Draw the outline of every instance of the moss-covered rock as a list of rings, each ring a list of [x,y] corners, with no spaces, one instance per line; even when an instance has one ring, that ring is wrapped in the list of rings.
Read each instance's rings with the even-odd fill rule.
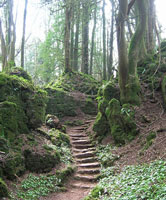
[[[109,81],[111,82],[109,82],[104,86],[103,91],[103,96],[105,99],[105,100],[109,101],[113,98],[120,99],[120,91],[118,85],[113,82]]]
[[[11,75],[15,75],[19,77],[21,77],[29,81],[33,81],[32,80],[31,76],[22,68],[20,67],[12,67],[9,73]]]
[[[109,126],[106,116],[104,115],[100,112],[98,112],[95,122],[93,126],[93,131],[96,132],[97,136],[105,135],[105,134],[109,132]]]
[[[76,111],[77,107],[77,103],[72,96],[71,96],[66,92],[62,90],[58,89],[50,88],[46,88],[46,90],[48,93],[48,99],[47,108],[46,112],[49,114],[57,116],[59,118],[61,118],[65,116],[75,116],[77,115]]]
[[[63,89],[65,91],[70,92],[75,91],[79,91],[86,94],[92,95],[96,95],[98,90],[99,85],[100,85],[98,81],[95,80],[92,76],[81,73],[75,72],[72,72],[68,73],[64,73],[57,81],[50,84],[51,86],[51,87]]]
[[[43,153],[37,152],[32,152],[31,150],[27,149],[25,151],[24,149],[25,163],[26,169],[30,170],[31,172],[35,172],[39,173],[44,172],[48,172],[52,170],[60,160],[60,158],[59,154],[54,151],[51,155],[51,153],[47,153],[41,152]]]
[[[4,181],[0,178],[0,198],[4,197],[8,197],[9,195],[8,189],[7,186]]]
[[[81,110],[86,114],[92,115],[96,115],[97,113],[97,106],[94,101],[90,98],[87,98],[86,100],[81,107]]]
[[[136,125],[134,119],[134,113],[133,108],[128,104],[124,104],[121,108],[120,102],[116,99],[112,99],[109,103],[109,105],[106,110],[106,115],[109,122],[110,130],[111,133],[114,139],[117,144],[125,144],[125,142],[131,140],[135,137],[138,132],[136,128]]]
[[[49,115],[46,116],[46,125],[50,127],[51,128],[61,128],[62,127],[60,123],[60,120],[58,119],[59,118],[54,115],[47,114]]]
[[[53,128],[54,129],[51,129],[48,133],[48,134],[50,137],[53,144],[57,146],[61,146],[61,144],[65,144],[64,143],[69,146],[70,146],[70,140],[68,135],[58,130]]]
[[[45,114],[46,102],[47,98],[46,96],[46,92],[38,89],[33,84],[29,79],[27,80],[22,77],[23,76],[19,77],[15,75],[13,75],[13,76],[2,73],[0,73],[0,94],[1,92],[0,99],[0,121],[1,135],[3,131],[4,135],[13,139],[15,135],[22,133],[28,133],[29,128],[33,128],[41,125],[45,118]]]
[[[16,176],[22,175],[25,171],[25,167],[24,160],[23,156],[19,153],[9,153],[5,159],[0,164],[0,168],[2,169],[3,173],[4,176],[9,179],[12,180],[16,178]]]

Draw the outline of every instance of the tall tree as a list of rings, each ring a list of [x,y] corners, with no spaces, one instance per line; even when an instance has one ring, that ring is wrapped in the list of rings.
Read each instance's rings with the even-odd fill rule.
[[[110,42],[109,57],[107,66],[108,76],[108,81],[113,73],[113,46],[114,36],[114,32],[115,16],[115,4],[114,0],[110,0],[112,9],[111,19],[111,23],[110,38]]]
[[[71,1],[73,0],[65,0],[65,32],[64,39],[65,55],[65,71],[66,73],[72,71],[70,59],[70,41],[71,25]]]
[[[89,14],[90,6],[90,2],[86,0],[82,0],[82,59],[81,72],[86,73],[84,74],[88,74],[89,68],[89,48],[88,50],[89,44]]]
[[[94,10],[94,21],[92,33],[91,44],[90,60],[90,75],[92,75],[93,65],[94,50],[95,38],[96,25],[97,17],[97,0],[94,0],[94,7],[95,5]]]
[[[10,70],[10,69],[14,64],[15,66],[15,50],[16,34],[15,25],[13,17],[13,0],[7,0],[5,5],[4,7],[5,15],[6,35],[4,35],[2,23],[2,21],[0,18],[0,38],[1,42],[2,60],[2,69],[6,71]]]
[[[105,0],[103,0],[102,14],[103,26],[103,80],[106,80],[106,29],[105,20],[106,22],[105,15]]]
[[[23,19],[23,31],[22,36],[21,51],[21,65],[24,69],[24,55],[25,41],[25,34],[26,24],[27,10],[28,0],[25,0],[24,16]]]
[[[119,66],[119,80],[121,95],[121,101],[135,104],[139,104],[140,102],[139,94],[140,90],[139,81],[137,73],[137,64],[139,56],[140,49],[142,48],[142,41],[144,37],[146,29],[147,21],[147,19],[146,0],[137,0],[135,1],[131,0],[131,1],[128,7],[128,1],[126,0],[119,0],[119,6],[118,25],[117,30],[118,36],[117,34],[118,44]],[[136,3],[137,9],[138,7],[139,17],[138,24],[135,32],[131,40],[129,49],[129,53],[127,55],[127,49],[125,35],[125,21],[130,8],[131,2],[132,2]]]
[[[80,23],[80,0],[77,0],[76,9],[76,26],[75,37],[74,52],[74,70],[77,71],[78,71],[78,55],[79,39]]]

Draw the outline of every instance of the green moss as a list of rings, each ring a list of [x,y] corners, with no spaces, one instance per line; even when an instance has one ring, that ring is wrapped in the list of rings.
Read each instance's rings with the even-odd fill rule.
[[[106,134],[109,130],[109,125],[105,115],[104,115],[100,112],[98,112],[95,122],[93,126],[94,133],[95,131],[97,135],[98,136],[102,135],[102,136]]]
[[[8,197],[9,195],[8,189],[7,186],[4,181],[0,178],[0,197]]]
[[[105,114],[106,109],[108,105],[108,101],[104,99],[101,99],[98,103],[98,111],[99,111],[103,114]]]
[[[52,170],[59,162],[60,161],[60,157],[58,152],[53,151],[52,154],[50,152],[48,153],[41,152],[43,153],[37,152],[32,152],[31,150],[27,149],[25,151],[24,149],[25,163],[26,169],[30,170],[30,171],[39,173],[44,172],[48,172]]]
[[[13,67],[11,68],[9,73],[11,74],[9,75],[17,75],[15,76],[21,77],[29,81],[33,81],[32,80],[31,76],[22,68],[20,67]]]
[[[117,84],[116,84],[112,82],[109,82],[104,86],[103,91],[103,95],[106,100],[109,101],[113,98],[119,99],[120,97],[120,92]]]
[[[51,114],[57,116],[59,118],[61,118],[65,116],[74,116],[78,115],[76,113],[78,102],[71,96],[66,92],[62,90],[51,88],[46,88],[46,90],[48,93],[48,98],[47,107],[47,111],[46,109],[47,114]]]
[[[92,115],[96,115],[97,113],[97,107],[95,103],[91,98],[87,98],[84,104],[83,105],[82,107],[81,105],[81,110],[86,114]]]
[[[146,140],[148,143],[151,139],[152,140],[156,138],[156,132],[150,132],[146,138]]]
[[[1,110],[6,113],[4,116],[6,115],[6,119],[4,119],[0,116],[0,123],[5,131],[8,129],[9,135],[14,135],[18,133],[28,133],[28,129],[34,127],[41,125],[44,119],[46,104],[47,97],[46,96],[46,92],[38,89],[39,88],[34,87],[33,83],[29,80],[26,79],[22,77],[19,77],[15,75],[9,75],[2,73],[0,73],[0,89],[1,93],[0,98],[1,106]],[[8,119],[11,120],[11,123],[8,123],[7,120],[8,118],[7,113],[11,114]],[[5,125],[8,124],[13,127],[11,132],[11,126],[10,128]],[[4,108],[6,104],[10,105],[5,108]],[[9,112],[7,110],[8,108]],[[13,120],[10,119],[13,118]]]
[[[117,144],[125,144],[126,141],[129,141],[133,139],[137,133],[136,126],[134,119],[134,113],[133,108],[128,104],[124,104],[121,108],[120,102],[116,99],[112,99],[109,103],[109,105],[106,110],[106,115],[109,122],[110,130],[112,135],[114,139]]]
[[[104,193],[104,188],[100,187],[101,186],[96,186],[90,193],[90,195],[83,199],[86,200],[99,200],[99,196]]]
[[[25,170],[25,168],[24,159],[22,155],[18,153],[11,153],[7,155],[6,159],[5,159],[0,167],[2,168],[4,176],[5,176],[9,179],[12,180],[16,178],[16,174],[18,176],[23,174]]]
[[[60,131],[56,129],[51,129],[48,133],[48,134],[51,138],[51,140],[54,145],[61,146],[61,144],[65,144],[64,143],[69,146],[70,146],[70,141],[69,136],[64,133],[63,133]]]

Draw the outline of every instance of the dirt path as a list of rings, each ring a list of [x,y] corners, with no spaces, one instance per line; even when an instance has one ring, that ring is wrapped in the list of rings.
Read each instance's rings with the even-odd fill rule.
[[[87,196],[91,189],[96,186],[97,180],[97,175],[99,175],[100,171],[100,165],[95,155],[95,150],[96,150],[94,145],[92,145],[90,140],[86,133],[86,131],[91,123],[94,121],[92,120],[88,120],[81,126],[71,127],[67,129],[67,132],[70,137],[71,142],[72,146],[72,150],[75,161],[75,166],[76,164],[77,169],[73,177],[71,177],[67,184],[67,190],[68,191],[49,195],[51,196],[49,196],[44,198],[40,198],[40,200],[81,200],[86,196]]]

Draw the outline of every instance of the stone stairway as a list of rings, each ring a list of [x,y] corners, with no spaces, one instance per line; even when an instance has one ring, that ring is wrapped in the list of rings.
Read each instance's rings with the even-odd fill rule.
[[[97,180],[97,177],[100,173],[100,165],[96,158],[95,151],[96,150],[95,146],[91,144],[90,138],[86,135],[86,131],[89,126],[93,121],[94,120],[87,120],[84,125],[77,127],[73,127],[68,130],[68,134],[69,134],[72,146],[72,150],[75,161],[77,168],[76,172],[74,176],[74,180],[71,181],[71,186],[75,188],[89,189],[93,188],[96,184]]]

